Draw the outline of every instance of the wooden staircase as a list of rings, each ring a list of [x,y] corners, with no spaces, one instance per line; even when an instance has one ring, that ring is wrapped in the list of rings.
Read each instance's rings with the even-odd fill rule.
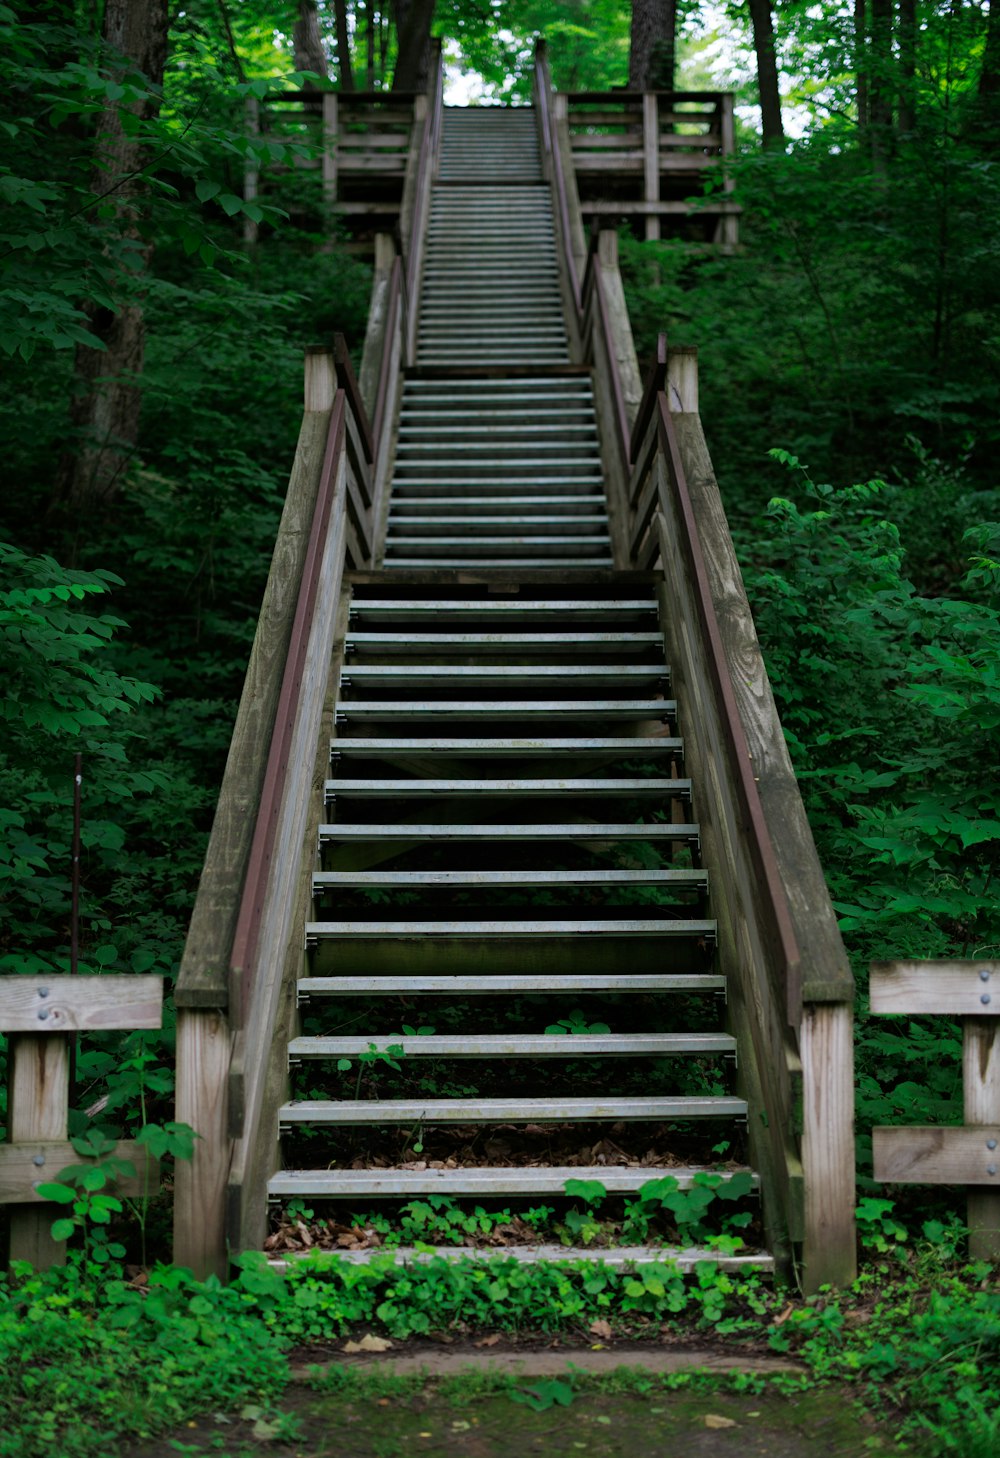
[[[279,1115],[286,1130],[328,1130],[312,1169],[284,1169],[269,1182],[271,1196],[404,1199],[436,1192],[459,1197],[561,1195],[568,1179],[599,1179],[609,1191],[633,1194],[647,1181],[670,1174],[689,1188],[697,1168],[683,1157],[694,1124],[712,1123],[714,1144],[747,1115],[744,1100],[717,1091],[736,1052],[735,1039],[717,1025],[726,982],[712,964],[716,925],[706,911],[707,876],[698,864],[698,825],[693,822],[654,591],[631,574],[609,574],[570,584],[541,575],[500,584],[397,585],[388,570],[377,582],[347,588],[348,614],[327,793],[329,820],[318,829],[322,869],[313,876],[315,915],[306,928],[309,966],[297,989],[308,1010],[333,1001],[330,1028],[294,1038],[288,1051],[294,1063],[319,1064],[329,1097],[286,1102]],[[643,1163],[513,1166],[344,1169],[343,1126],[420,1130],[456,1125],[539,1125],[583,1125],[579,1141],[598,1145],[614,1126],[614,1143],[643,1152],[651,1137],[633,1124],[655,1124],[660,1145],[681,1151],[668,1165]],[[385,1096],[361,1102],[349,1096],[359,1058],[373,1047],[394,1049],[404,1068],[398,1084],[424,1087],[428,1059],[445,1088],[460,1078],[477,1089],[471,1097]],[[579,1007],[609,1032],[545,1032]],[[435,1032],[401,1035],[409,1023],[434,1026]]]
[[[550,187],[544,182],[533,112],[494,110],[445,112],[438,182],[432,195],[414,377],[404,383],[382,573],[345,587],[331,763],[298,1001],[309,1028],[288,1046],[296,1083],[310,1095],[284,1103],[278,1114],[288,1153],[268,1184],[269,1197],[360,1202],[443,1194],[459,1199],[560,1197],[571,1179],[597,1180],[611,1193],[634,1196],[648,1181],[670,1175],[686,1190],[748,1115],[730,1087],[738,1045],[722,1024],[726,980],[713,963],[716,934],[665,654],[654,577],[615,572],[590,371],[572,367],[560,294]],[[567,1164],[525,1156],[518,1131],[542,1127],[601,1153],[601,1163]],[[477,1142],[521,1151],[521,1163],[455,1164],[469,1125],[509,1132]],[[366,1081],[359,1060],[390,1051],[399,1070]],[[446,1157],[405,1158],[410,1142]],[[435,1098],[428,1085],[472,1092]],[[350,1095],[364,1084],[377,1091],[365,1100]],[[729,1161],[721,1177],[750,1173]]]
[[[642,392],[611,237],[588,247],[542,60],[533,108],[444,112],[437,90],[415,125],[402,210],[404,255],[381,236],[359,385],[344,350],[308,355],[303,426],[223,790],[178,984],[178,1116],[200,1132],[194,1160],[177,1173],[175,1258],[201,1271],[225,1271],[228,1251],[261,1248],[270,1212],[292,1198],[351,1216],[433,1195],[516,1207],[541,1195],[561,1206],[568,1181],[599,1181],[617,1210],[653,1179],[730,1188],[766,1249],[727,1252],[726,1263],[789,1272],[800,1257],[807,1287],[850,1279],[853,1268],[852,981],[784,745],[700,425],[692,352],[661,350]],[[706,1252],[680,1246],[607,1251],[608,1259],[696,1261]]]

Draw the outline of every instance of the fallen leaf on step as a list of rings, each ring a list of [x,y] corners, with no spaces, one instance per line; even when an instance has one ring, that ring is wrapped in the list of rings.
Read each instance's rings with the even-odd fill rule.
[[[477,1348],[490,1347],[496,1345],[500,1340],[500,1334],[496,1333],[482,1338],[475,1341],[474,1344]]]
[[[347,1354],[355,1354],[365,1352],[383,1352],[391,1348],[393,1343],[388,1339],[366,1334],[359,1342],[349,1341],[344,1344],[342,1351]]]
[[[612,1336],[612,1329],[610,1323],[604,1319],[595,1319],[589,1326],[588,1330],[597,1337],[610,1340]]]
[[[715,1429],[725,1429],[734,1427],[738,1425],[734,1420],[720,1415],[712,1414],[707,1414],[704,1419],[704,1424],[706,1428]]]

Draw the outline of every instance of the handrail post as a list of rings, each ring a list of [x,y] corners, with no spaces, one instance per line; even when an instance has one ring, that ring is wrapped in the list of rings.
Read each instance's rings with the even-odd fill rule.
[[[692,346],[672,347],[667,350],[667,385],[671,412],[697,415],[699,411],[698,349]]]
[[[735,182],[728,165],[735,152],[734,96],[730,91],[719,96],[720,141],[723,199],[728,203],[735,188]],[[737,215],[724,211],[719,222],[718,241],[725,248],[730,249],[736,247],[739,241],[739,221]]]
[[[337,202],[338,186],[338,95],[335,91],[323,92],[322,135],[323,147],[322,170],[324,197],[327,207],[331,207]]]
[[[332,409],[336,387],[336,373],[333,353],[326,344],[319,344],[306,347],[304,363],[304,411],[327,412]]]
[[[658,204],[660,200],[659,119],[659,107],[657,93],[648,91],[643,93],[642,104],[643,126],[644,182],[644,199],[647,204]],[[660,218],[652,212],[648,212],[645,221],[645,237],[647,241],[659,240],[660,236]]]

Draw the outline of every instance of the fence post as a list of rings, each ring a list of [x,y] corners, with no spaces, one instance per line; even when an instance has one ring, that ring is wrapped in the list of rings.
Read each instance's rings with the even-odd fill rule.
[[[322,140],[323,145],[322,176],[325,201],[329,207],[336,203],[338,195],[338,97],[336,92],[323,92],[323,105]]]
[[[997,1128],[1000,1124],[1000,1021],[996,1018],[965,1018],[963,1022],[963,1080],[964,1120],[967,1125],[992,1128],[992,1134],[983,1135],[985,1152],[996,1154],[992,1167],[996,1171],[997,1189],[970,1187],[967,1200],[967,1220],[969,1231],[969,1253],[972,1258],[1000,1262],[1000,1140],[997,1136]]]
[[[69,1042],[60,1035],[17,1035],[10,1038],[9,1137],[11,1143],[60,1142],[67,1140],[69,1100]],[[65,1242],[55,1242],[49,1233],[55,1214],[52,1205],[14,1206],[11,1212],[9,1253],[11,1261],[26,1260],[39,1270],[63,1263],[65,1256]],[[39,1169],[39,1179],[55,1180],[58,1169]]]

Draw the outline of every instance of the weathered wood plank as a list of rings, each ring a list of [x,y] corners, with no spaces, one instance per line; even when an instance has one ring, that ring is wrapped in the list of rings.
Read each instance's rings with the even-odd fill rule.
[[[959,1127],[943,1126],[881,1127],[873,1129],[873,1161],[875,1181],[894,1183],[976,1185],[990,1189],[994,1197],[1000,1190],[1000,1122],[989,1125]]]
[[[263,1233],[267,1179],[277,1158],[276,1117],[270,1117],[285,1097],[287,1027],[294,1010],[295,982],[302,965],[301,927],[310,890],[314,828],[320,814],[332,724],[329,701],[335,632],[340,606],[346,526],[346,459],[342,452],[319,572],[323,590],[316,599],[287,758],[289,770],[279,811],[254,956],[252,994],[245,1022],[244,1118],[242,1135],[235,1145],[227,1193],[229,1235],[239,1250],[253,1245]]]
[[[175,1099],[176,1119],[191,1126],[198,1135],[191,1161],[177,1161],[174,1179],[174,1262],[192,1270],[201,1280],[211,1274],[223,1278],[228,1266],[225,1238],[225,1195],[232,1146],[228,1124],[227,1093],[230,1066],[231,1032],[226,1014],[217,1009],[180,1008],[177,1020],[177,1081]]]
[[[659,202],[660,185],[658,98],[654,93],[646,93],[643,98],[643,153],[644,199],[649,202]],[[660,234],[659,219],[654,213],[646,215],[645,230],[646,241],[659,239]]]
[[[970,1255],[975,1258],[1000,1261],[1000,1119],[1000,1024],[995,1019],[969,1018],[963,1024],[963,1081],[964,1115],[966,1125],[993,1126],[993,1133],[984,1141],[987,1164],[987,1179],[995,1188],[969,1190],[967,1220],[970,1233]],[[997,1172],[990,1176],[990,1168]]]
[[[698,415],[689,412],[673,415],[674,428],[696,518],[730,676],[781,878],[787,895],[801,957],[803,1001],[853,1002],[853,978],[786,746],[714,472]]]
[[[7,1033],[33,1033],[43,1035],[81,1030],[158,1028],[162,1020],[163,978],[156,976],[109,975],[72,977],[59,975],[51,977],[0,977],[0,1031]]]
[[[281,666],[286,659],[326,445],[329,411],[305,412],[244,685],[203,870],[185,946],[176,992],[177,1006],[227,1007],[229,960],[281,685]]]
[[[8,1135],[12,1144],[62,1143],[67,1140],[69,1087],[69,1041],[63,1038],[54,1039],[31,1035],[16,1035],[11,1038],[8,1053],[10,1067],[9,1084]],[[15,1206],[10,1213],[9,1260],[25,1260],[41,1271],[62,1262],[65,1256],[65,1242],[55,1242],[51,1237],[52,1212],[36,1202],[36,1207]]]
[[[870,967],[870,1000],[872,1014],[943,1015],[953,1017],[987,1017],[1000,1015],[1000,962],[956,961],[913,962],[907,961],[873,962]]]
[[[36,1192],[39,1184],[58,1182],[61,1171],[68,1166],[86,1163],[68,1141],[39,1141],[0,1144],[0,1204],[22,1203],[42,1207],[41,1212],[33,1209],[28,1213],[41,1220],[46,1232],[59,1212],[55,1206],[44,1201]],[[132,1199],[152,1197],[159,1189],[159,1162],[151,1157],[147,1146],[123,1140],[114,1146],[113,1157],[132,1162],[136,1173],[108,1184],[107,1193]],[[57,1247],[49,1235],[49,1245]]]
[[[854,1214],[855,1155],[853,1130],[854,1110],[853,1008],[848,1003],[805,1006],[799,1032],[803,1102],[802,1160],[805,1204],[804,1259],[804,1286],[813,1292],[826,1283],[846,1287],[856,1278],[856,1238]]]

